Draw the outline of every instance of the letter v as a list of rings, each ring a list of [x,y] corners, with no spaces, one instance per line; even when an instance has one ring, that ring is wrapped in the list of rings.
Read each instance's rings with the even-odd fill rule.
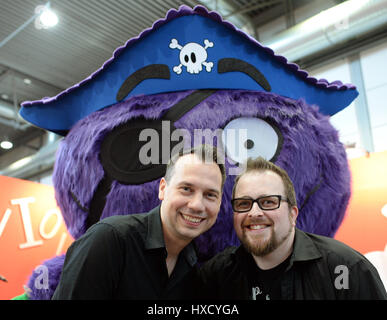
[[[5,212],[5,213],[1,221],[0,222],[0,238],[2,234],[8,221],[10,216],[12,212],[11,209],[8,208]]]

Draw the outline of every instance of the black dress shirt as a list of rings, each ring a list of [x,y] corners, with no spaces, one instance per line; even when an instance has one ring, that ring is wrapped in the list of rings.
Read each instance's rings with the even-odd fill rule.
[[[172,274],[169,277],[166,265],[167,252],[165,246],[160,215],[160,207],[156,207],[148,213],[109,217],[92,226],[85,234],[71,245],[67,252],[61,278],[52,299],[143,299],[147,300],[160,299],[189,299],[192,295],[192,283],[195,272],[197,257],[192,243],[185,247],[180,253]]]
[[[312,300],[316,299],[333,300],[366,300],[373,299],[387,300],[387,293],[376,269],[363,255],[335,239],[304,232],[296,228],[293,250],[288,263],[280,279],[280,300]],[[250,254],[241,246],[239,247],[229,247],[207,262],[200,268],[198,286],[199,293],[204,298],[216,299],[247,300],[252,299],[251,287],[249,287],[250,280],[245,257]]]

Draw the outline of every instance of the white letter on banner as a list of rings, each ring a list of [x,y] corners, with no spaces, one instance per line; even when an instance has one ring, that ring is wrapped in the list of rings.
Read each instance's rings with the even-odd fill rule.
[[[7,223],[12,212],[10,209],[7,209],[1,221],[0,222],[0,238],[2,234]]]
[[[19,205],[22,218],[25,235],[27,241],[24,243],[19,245],[19,248],[22,249],[38,246],[42,245],[44,241],[40,240],[36,241],[34,238],[31,221],[30,213],[28,204],[34,202],[35,202],[35,198],[31,197],[15,199],[11,200],[12,205]]]
[[[48,240],[49,239],[53,238],[57,233],[62,223],[62,217],[60,212],[56,209],[52,209],[48,211],[47,211],[40,224],[39,228],[39,232],[42,237],[43,238]],[[47,234],[44,229],[47,222],[51,215],[56,215],[57,219],[56,223],[51,232]]]

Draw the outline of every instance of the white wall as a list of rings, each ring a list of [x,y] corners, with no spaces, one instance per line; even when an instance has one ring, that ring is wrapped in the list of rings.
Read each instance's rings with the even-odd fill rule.
[[[335,128],[339,130],[340,139],[344,144],[357,142],[355,143],[360,144],[359,136],[359,132],[357,124],[354,103],[352,104],[332,117],[331,118],[331,122]],[[311,75],[319,79],[323,78],[331,82],[338,80],[342,81],[344,83],[350,83],[351,81],[350,73],[347,59],[341,59],[337,61],[329,64],[317,69],[307,70]]]
[[[386,75],[387,69],[386,65],[387,57],[387,44],[377,45],[360,52],[360,60],[362,71],[366,97],[374,146],[374,152],[378,152],[387,150],[387,79]],[[360,133],[358,127],[354,104],[351,105],[331,118],[331,122],[335,128],[339,130],[340,140],[345,144],[356,142],[356,150],[352,149],[348,149],[350,158],[357,157],[365,154],[362,143],[360,139]],[[351,83],[348,61],[344,58],[333,63],[331,63],[317,69],[308,70],[313,77],[320,78],[325,78],[329,81],[339,80],[345,83]]]
[[[367,49],[360,54],[362,70],[364,79],[365,87],[367,94],[367,101],[369,109],[370,120],[372,129],[375,152],[387,150],[387,42],[381,45]]]
[[[41,183],[42,184],[53,186],[52,180],[52,176],[50,173],[50,175],[40,178],[37,182]]]
[[[345,145],[355,144],[356,150],[348,150],[348,157],[351,158],[364,155],[363,146],[361,140],[356,116],[354,103],[351,103],[349,106],[331,117],[331,123],[339,132],[339,140]],[[338,80],[342,81],[344,83],[351,83],[351,79],[349,65],[347,59],[341,59],[317,69],[308,70],[310,75],[319,79],[323,78],[331,82]]]

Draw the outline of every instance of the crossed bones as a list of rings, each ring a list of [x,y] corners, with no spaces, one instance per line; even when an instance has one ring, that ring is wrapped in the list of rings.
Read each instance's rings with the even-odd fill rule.
[[[193,42],[189,43],[184,46],[179,45],[178,41],[176,39],[172,39],[169,46],[172,50],[176,48],[180,50],[180,56],[179,54],[180,61],[180,65],[173,67],[173,71],[179,75],[182,71],[182,65],[186,66],[188,72],[192,74],[197,74],[202,71],[202,65],[206,66],[206,72],[210,72],[213,66],[213,62],[206,62],[207,57],[207,53],[206,49],[215,45],[207,39],[204,40],[205,47]]]

